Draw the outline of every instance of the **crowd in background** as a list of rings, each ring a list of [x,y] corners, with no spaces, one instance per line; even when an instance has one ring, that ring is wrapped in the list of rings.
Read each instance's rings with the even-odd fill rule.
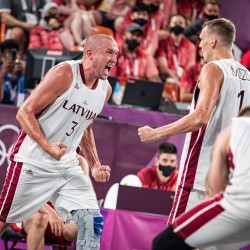
[[[86,37],[99,32],[103,32],[114,37],[119,47],[119,52],[117,64],[111,72],[111,76],[117,76],[121,88],[125,88],[127,78],[136,78],[165,83],[163,98],[181,102],[191,102],[194,89],[203,64],[204,64],[199,46],[199,34],[204,22],[220,17],[221,6],[219,0],[111,0],[4,0],[0,0],[1,28],[1,58],[0,83],[0,103],[21,105],[24,96],[28,92],[24,89],[25,53],[28,48],[38,49],[45,48],[52,50],[82,50]],[[235,60],[240,60],[244,66],[249,67],[250,55],[249,50],[241,57],[236,46]]]

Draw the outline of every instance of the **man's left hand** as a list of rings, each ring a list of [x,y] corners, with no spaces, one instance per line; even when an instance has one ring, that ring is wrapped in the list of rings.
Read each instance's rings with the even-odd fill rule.
[[[95,180],[95,181],[100,182],[107,182],[109,180],[110,176],[110,174],[111,170],[109,166],[105,165],[99,165],[97,164],[92,167],[92,175]]]
[[[144,143],[151,142],[157,140],[155,132],[155,129],[152,128],[148,126],[145,126],[138,129],[138,134],[142,142],[146,142]]]

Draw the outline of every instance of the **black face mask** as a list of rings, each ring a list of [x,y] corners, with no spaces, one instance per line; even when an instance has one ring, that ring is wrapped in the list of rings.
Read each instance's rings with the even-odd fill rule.
[[[139,24],[141,26],[143,26],[148,23],[148,20],[141,18],[136,18],[138,19],[134,19],[133,22]]]
[[[132,51],[136,49],[140,44],[137,40],[133,39],[126,39],[125,42],[127,45],[128,50]]]
[[[47,23],[51,20],[49,19],[56,18],[56,15],[48,15],[44,17],[44,19]]]
[[[148,5],[148,12],[150,13],[154,13],[158,11],[160,6],[158,5],[157,5],[152,4]]]
[[[174,33],[176,35],[183,34],[184,30],[184,28],[179,25],[175,25],[175,26],[170,28],[170,32]]]
[[[169,176],[175,171],[176,167],[166,166],[160,165],[159,163],[159,169],[161,172],[163,176],[167,177]]]
[[[216,19],[218,19],[220,17],[216,15],[211,15],[205,14],[205,17],[210,21]]]

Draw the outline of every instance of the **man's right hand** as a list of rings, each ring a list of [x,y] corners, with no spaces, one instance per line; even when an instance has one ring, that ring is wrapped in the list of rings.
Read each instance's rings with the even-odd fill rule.
[[[54,143],[50,143],[48,147],[47,145],[45,149],[44,149],[50,156],[59,161],[62,157],[67,151],[67,146],[64,144],[60,142],[56,142]]]
[[[52,233],[56,236],[59,236],[64,235],[65,231],[65,226],[64,222],[60,217],[55,211],[52,211],[48,214],[49,218],[49,225],[50,223]]]
[[[5,61],[2,65],[0,72],[0,76],[4,78],[6,74],[12,71],[13,71],[13,70],[15,66],[15,62],[13,61]]]

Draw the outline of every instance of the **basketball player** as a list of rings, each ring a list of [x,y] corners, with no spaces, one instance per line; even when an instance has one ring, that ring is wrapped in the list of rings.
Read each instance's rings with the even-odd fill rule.
[[[250,75],[247,69],[233,59],[232,50],[232,46],[235,36],[235,27],[232,22],[224,18],[220,18],[205,23],[200,36],[200,46],[206,64],[203,67],[194,94],[191,107],[190,114],[173,123],[154,129],[147,126],[138,129],[138,134],[143,142],[149,142],[168,137],[182,133],[187,133],[180,163],[180,170],[177,182],[177,187],[172,210],[170,214],[168,224],[171,224],[174,218],[203,200],[205,188],[205,179],[209,165],[212,146],[216,137],[220,131],[228,125],[232,117],[236,116],[241,108],[250,104]]]
[[[68,245],[68,243],[77,238],[77,233],[78,229],[76,224],[73,220],[71,214],[67,213],[67,208],[60,207],[60,196],[55,196],[51,201],[52,203],[47,204],[30,218],[23,222],[23,231],[28,234],[27,243],[27,250],[38,249],[43,249],[44,245],[44,235],[56,240],[62,246]],[[95,199],[95,203],[94,210],[91,205],[93,198],[95,195],[92,183],[89,177],[89,167],[86,161],[83,157],[79,156],[78,158],[80,167],[81,167],[86,177],[85,182],[86,190],[89,189],[89,191],[82,194],[85,200],[84,205],[85,206],[84,210],[85,214],[83,224],[84,230],[81,231],[85,233],[83,237],[84,247],[97,250],[100,249],[100,241],[103,225],[102,215],[100,213],[96,198]],[[60,225],[65,222],[63,226]]]
[[[79,144],[92,171],[92,175],[96,181],[105,182],[109,180],[110,174],[110,167],[100,164],[95,144],[92,128],[93,122],[111,95],[111,88],[107,80],[110,71],[117,61],[118,47],[114,39],[108,35],[98,34],[87,39],[82,60],[64,62],[54,67],[49,71],[35,90],[18,111],[17,118],[22,127],[15,144],[10,155],[10,164],[0,200],[0,233],[6,229],[9,223],[22,221],[28,218],[41,208],[56,193],[62,198],[60,206],[74,212],[73,217],[76,223],[81,222],[84,215],[83,207],[85,187],[83,179],[84,175],[78,164],[76,150]],[[77,243],[80,250],[82,242],[81,233],[78,229]]]
[[[243,109],[240,115],[246,117],[233,118],[232,123],[219,134],[214,145],[211,163],[206,182],[206,200],[192,209],[178,217],[170,226],[156,237],[153,242],[153,250],[174,249],[186,249],[203,248],[213,245],[213,249],[237,250],[250,243],[250,220],[249,216],[250,196],[249,186],[250,184],[250,139],[250,105],[247,108]]]

